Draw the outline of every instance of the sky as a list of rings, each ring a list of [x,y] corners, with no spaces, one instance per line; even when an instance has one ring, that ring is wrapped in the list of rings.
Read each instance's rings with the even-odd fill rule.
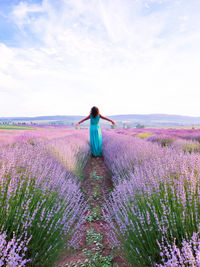
[[[0,0],[0,117],[13,116],[68,115],[88,115],[92,106],[97,106],[102,115],[135,114],[145,114],[160,113],[196,116],[200,116],[200,8],[200,0],[37,0]]]

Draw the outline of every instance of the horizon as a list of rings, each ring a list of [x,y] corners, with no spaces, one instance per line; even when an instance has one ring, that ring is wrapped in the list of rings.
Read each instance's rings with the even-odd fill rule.
[[[104,115],[109,117],[114,116],[131,116],[131,115],[135,116],[139,115],[140,116],[152,116],[156,115],[163,116],[172,116],[185,117],[200,118],[200,115],[198,116],[183,115],[177,114],[158,113],[144,113],[146,114],[138,113],[132,113],[128,114],[120,114]],[[86,115],[60,115],[56,114],[58,115],[47,115],[31,116],[0,116],[0,120],[2,118],[30,118],[51,117],[63,117],[67,116],[72,117],[83,117]]]

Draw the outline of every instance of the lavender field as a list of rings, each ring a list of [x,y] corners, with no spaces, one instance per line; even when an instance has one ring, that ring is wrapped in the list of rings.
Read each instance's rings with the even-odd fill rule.
[[[124,255],[128,266],[200,266],[200,130],[196,129],[123,129],[103,130],[103,158],[112,179],[113,189],[104,199],[103,212],[104,218],[109,226],[107,233],[112,250],[118,249]],[[88,130],[43,127],[29,130],[0,130],[0,250],[1,254],[0,266],[55,266],[63,250],[69,248],[78,248],[81,238],[81,227],[88,218],[89,205],[81,188],[84,178],[83,171],[90,157],[89,134]],[[98,265],[86,263],[78,266],[118,266],[99,262]]]

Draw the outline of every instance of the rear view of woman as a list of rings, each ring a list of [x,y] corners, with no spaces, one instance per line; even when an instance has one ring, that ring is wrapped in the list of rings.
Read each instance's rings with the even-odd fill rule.
[[[94,106],[94,107],[91,108],[90,115],[89,115],[85,118],[76,124],[76,126],[78,126],[83,122],[86,120],[90,119],[90,147],[92,156],[101,156],[102,154],[102,134],[99,122],[100,118],[109,121],[114,125],[115,125],[115,122],[101,115],[98,108]]]

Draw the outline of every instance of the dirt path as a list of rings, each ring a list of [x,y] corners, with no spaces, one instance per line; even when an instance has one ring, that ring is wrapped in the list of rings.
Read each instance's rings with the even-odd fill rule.
[[[103,217],[102,210],[103,202],[104,204],[103,196],[107,195],[113,188],[112,182],[107,169],[104,162],[103,157],[90,157],[85,167],[84,172],[84,176],[85,178],[82,185],[82,189],[85,194],[86,198],[89,202],[89,214],[88,218],[86,222],[82,227],[83,238],[82,238],[80,247],[70,253],[65,254],[60,261],[56,265],[56,267],[70,267],[74,266],[91,267],[107,267],[111,266],[120,267],[124,267],[128,266],[120,255],[111,249],[109,245],[109,241],[105,234],[108,230],[107,229],[107,224]]]

